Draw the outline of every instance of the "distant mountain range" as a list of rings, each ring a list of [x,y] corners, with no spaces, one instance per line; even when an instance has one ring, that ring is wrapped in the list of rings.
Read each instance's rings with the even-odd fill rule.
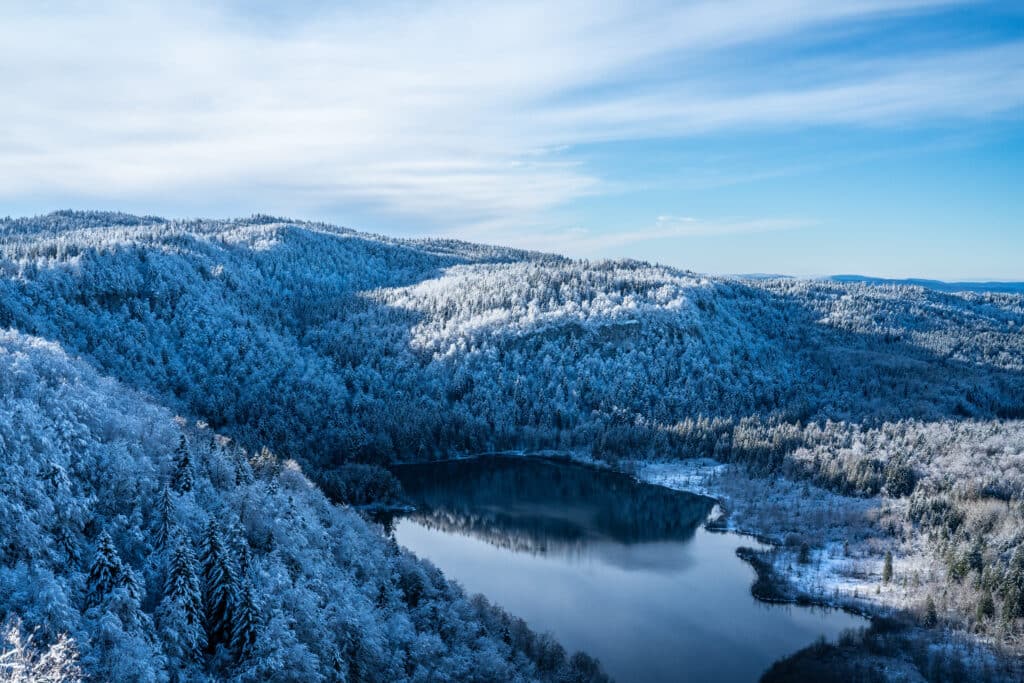
[[[852,274],[831,275],[823,279],[843,283],[865,283],[879,285],[899,285],[918,286],[938,291],[949,292],[960,292],[964,291],[977,292],[990,292],[1019,294],[1024,292],[1024,282],[1004,282],[1000,281],[982,282],[949,282],[936,280],[913,278],[899,279],[881,278]]]

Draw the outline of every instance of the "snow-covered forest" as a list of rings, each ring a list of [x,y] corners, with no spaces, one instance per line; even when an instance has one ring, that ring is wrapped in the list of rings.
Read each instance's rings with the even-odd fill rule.
[[[0,650],[0,681],[76,680],[81,672],[98,681],[224,680],[256,681],[547,680],[597,680],[601,676],[585,654],[569,658],[558,644],[478,597],[470,599],[436,570],[386,540],[353,510],[331,504],[291,460],[280,461],[268,452],[248,453],[206,427],[185,424],[134,391],[67,356],[56,344],[9,330],[0,334],[0,444],[4,475],[0,483],[0,613],[9,616]]]
[[[450,241],[408,241],[263,216],[231,221],[176,221],[107,213],[61,212],[35,218],[0,221],[0,441],[2,456],[0,613],[19,617],[7,630],[11,653],[0,667],[68,666],[105,680],[115,666],[136,666],[141,681],[204,675],[263,681],[272,669],[301,680],[477,680],[597,676],[587,657],[568,658],[554,643],[477,599],[468,599],[436,571],[396,548],[350,510],[327,502],[368,503],[398,495],[382,464],[504,449],[572,449],[604,461],[706,457],[743,467],[754,478],[806,482],[833,494],[879,500],[888,507],[870,533],[883,540],[922,539],[946,569],[933,580],[945,593],[943,620],[990,636],[1019,643],[1024,616],[1024,295],[944,292],[914,287],[819,281],[721,279],[633,261],[590,262]]]

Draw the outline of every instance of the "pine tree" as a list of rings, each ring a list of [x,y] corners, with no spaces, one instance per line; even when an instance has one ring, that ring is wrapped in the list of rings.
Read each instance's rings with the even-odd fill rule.
[[[183,433],[180,438],[180,442],[176,451],[175,462],[175,469],[173,475],[172,484],[175,490],[181,493],[190,492],[194,486],[194,479],[193,466],[185,437]]]
[[[936,626],[938,623],[938,616],[936,604],[931,596],[929,596],[926,601],[925,610],[922,620],[923,626],[930,628]]]
[[[1003,584],[1003,618],[1009,622],[1018,618],[1024,617],[1024,547],[1019,546],[1015,551],[1011,559]]]
[[[990,591],[985,589],[979,599],[976,609],[976,617],[979,622],[982,622],[994,616],[995,612],[995,605]]]
[[[231,637],[231,647],[239,659],[244,659],[251,655],[256,642],[259,615],[252,586],[249,581],[243,581],[238,595],[238,599],[234,614],[234,622]]]
[[[196,559],[189,541],[183,534],[179,534],[176,540],[171,555],[164,590],[164,597],[160,610],[161,629],[168,635],[164,637],[175,642],[178,650],[187,657],[195,657],[205,648],[207,640],[203,622],[203,603]]]
[[[169,541],[171,540],[171,535],[174,525],[175,502],[169,486],[164,486],[158,506],[157,511],[157,524],[155,532],[155,547],[160,550],[166,549]]]
[[[141,586],[139,584],[134,571],[129,565],[123,565],[123,569],[119,586],[125,589],[129,598],[134,601],[141,602],[142,594]]]
[[[70,568],[77,568],[81,559],[78,542],[78,535],[72,525],[71,521],[65,518],[62,515],[58,517],[57,523],[53,531],[55,545],[62,553],[66,562],[66,566]]]
[[[233,608],[236,603],[237,581],[232,563],[217,522],[211,519],[206,532],[201,562],[205,586],[205,605],[208,648],[212,651],[217,645],[230,643],[233,624]]]
[[[242,528],[237,524],[233,524],[230,531],[231,546],[237,559],[238,577],[240,580],[244,580],[249,571],[252,559],[252,555],[251,550]]]
[[[124,566],[109,535],[104,530],[97,539],[96,555],[90,567],[87,579],[87,600],[90,605],[96,605],[102,602],[104,597],[114,589],[122,585],[126,579]]]
[[[887,584],[893,579],[893,559],[891,551],[887,551],[885,555],[884,564],[882,574],[882,581]]]

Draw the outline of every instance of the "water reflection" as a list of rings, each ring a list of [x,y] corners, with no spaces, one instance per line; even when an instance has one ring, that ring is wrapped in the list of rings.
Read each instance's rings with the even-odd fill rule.
[[[642,559],[646,552],[623,553],[622,547],[658,541],[686,541],[692,537],[713,506],[707,498],[640,484],[621,474],[564,462],[535,458],[492,457],[397,467],[395,472],[417,509],[407,517],[429,529],[470,536],[513,551],[570,557],[602,551],[614,556],[635,556],[645,565],[651,561]]]
[[[862,625],[864,621],[841,612],[763,605],[749,595],[754,572],[735,556],[735,548],[754,543],[731,534],[711,534],[700,527],[712,506],[710,499],[638,483],[624,475],[568,463],[529,458],[492,457],[395,468],[396,473],[418,510],[390,522],[396,541],[430,560],[472,592],[481,592],[540,631],[550,630],[569,650],[581,649],[601,659],[607,671],[621,681],[752,681],[775,660],[806,646],[820,636],[834,638],[842,629]]]

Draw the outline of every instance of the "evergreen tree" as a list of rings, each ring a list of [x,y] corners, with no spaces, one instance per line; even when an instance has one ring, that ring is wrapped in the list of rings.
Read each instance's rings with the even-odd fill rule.
[[[240,659],[244,659],[251,655],[256,642],[259,616],[252,585],[249,581],[243,581],[238,595],[238,599],[234,613],[234,622],[231,635],[231,647]]]
[[[1024,547],[1018,546],[1013,555],[1003,584],[1003,617],[1008,622],[1024,616]]]
[[[885,555],[882,576],[883,582],[887,584],[893,579],[893,559],[891,551],[887,551]]]
[[[172,646],[185,658],[195,657],[205,648],[207,640],[203,622],[203,602],[196,560],[189,541],[183,534],[179,534],[176,540],[171,555],[164,590],[164,597],[159,610],[161,629]]]
[[[98,538],[95,557],[89,569],[87,580],[87,600],[90,605],[98,605],[107,594],[124,583],[126,579],[124,566],[109,535],[104,530]]]
[[[160,550],[166,549],[174,526],[174,518],[175,504],[174,499],[171,493],[170,487],[164,486],[158,506],[157,511],[157,524],[154,539],[156,548]]]
[[[967,560],[970,568],[980,574],[984,571],[984,541],[980,537],[975,539],[967,556]]]
[[[137,635],[145,633],[151,625],[151,619],[142,609],[141,604],[142,590],[131,567],[122,562],[110,537],[106,532],[102,532],[97,541],[96,555],[90,567],[86,582],[86,603],[89,608],[102,606],[103,612],[116,616],[119,626],[126,633],[132,632]]]
[[[230,531],[231,545],[237,560],[238,578],[243,581],[248,574],[252,559],[252,552],[244,533],[243,529],[237,524],[233,524]]]
[[[136,602],[141,602],[142,595],[142,591],[133,569],[128,565],[123,565],[123,569],[119,586],[125,589],[129,598]]]
[[[193,467],[185,436],[182,433],[180,440],[175,456],[175,467],[173,475],[172,484],[175,490],[181,493],[190,492],[194,486],[194,476]]]
[[[211,518],[205,537],[201,560],[205,589],[205,606],[208,648],[212,651],[217,645],[230,643],[233,624],[233,610],[237,600],[237,581],[232,563],[217,522]]]
[[[985,589],[979,599],[976,609],[976,617],[979,622],[982,622],[994,616],[995,612],[995,607],[991,592]]]
[[[938,616],[936,604],[931,596],[929,596],[926,602],[924,614],[922,620],[923,625],[930,628],[936,626],[938,623]]]
[[[801,564],[809,564],[811,561],[810,546],[806,543],[802,543],[799,550],[797,561]]]
[[[78,533],[72,526],[72,522],[60,514],[53,532],[56,547],[62,552],[67,567],[72,567],[77,568],[81,559],[78,541]]]

